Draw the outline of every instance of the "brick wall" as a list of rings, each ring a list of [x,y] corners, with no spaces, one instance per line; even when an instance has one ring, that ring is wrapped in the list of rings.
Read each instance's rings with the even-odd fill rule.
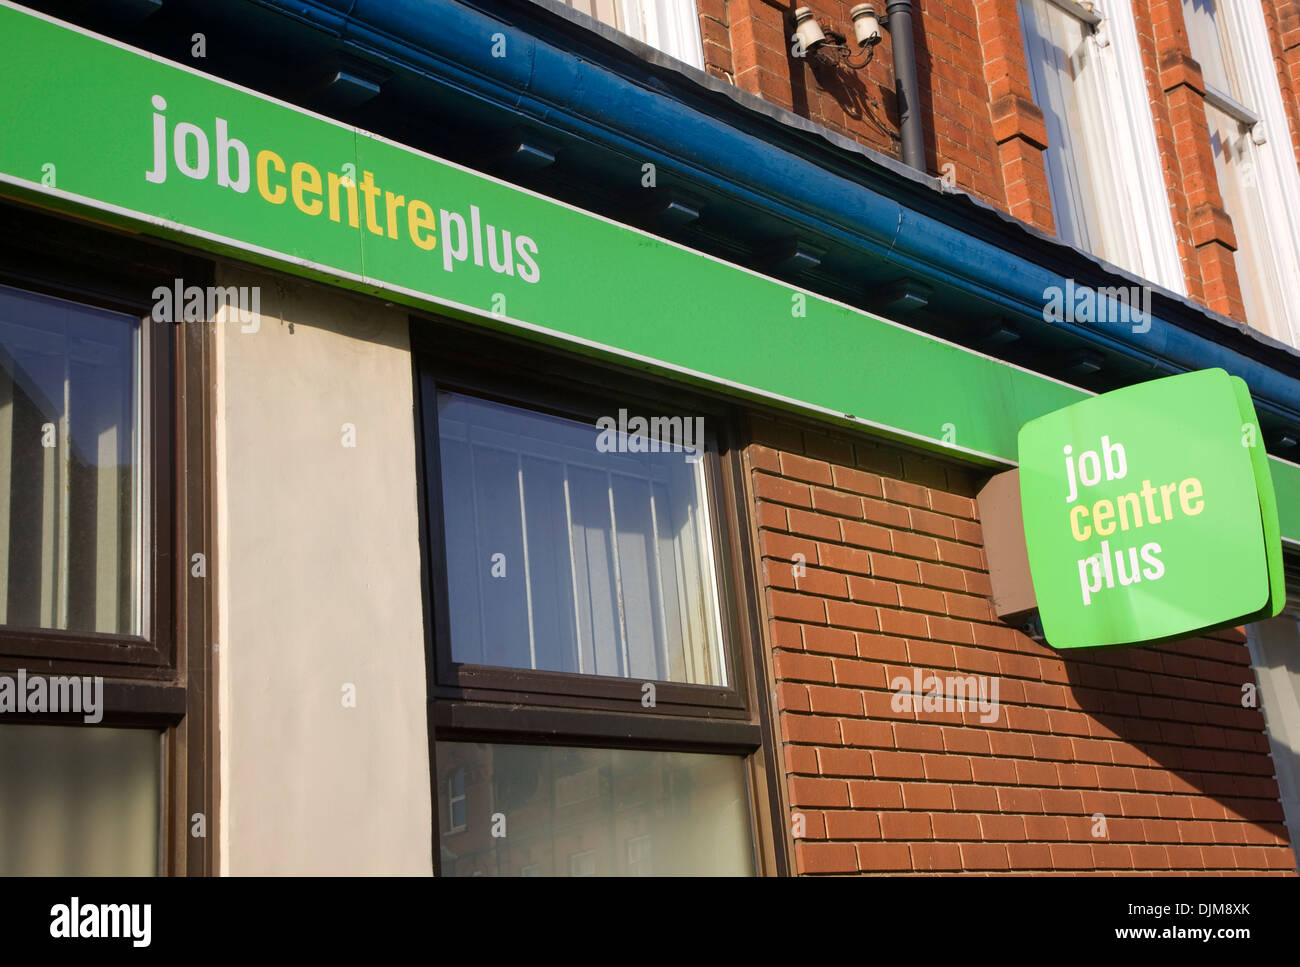
[[[999,623],[993,612],[974,494],[981,479],[965,468],[884,444],[828,434],[791,422],[756,419],[746,457],[762,559],[765,616],[792,826],[801,814],[805,834],[793,846],[797,871],[806,874],[942,872],[1289,872],[1295,869],[1260,711],[1242,706],[1242,684],[1254,681],[1243,636],[1235,631],[1173,645],[1064,656]],[[999,683],[997,717],[970,704],[946,710],[896,709],[891,681],[924,676],[984,676]]]
[[[1055,232],[1043,155],[1048,133],[1031,95],[1016,0],[913,0],[916,55],[928,173],[948,176],[961,188],[1043,231]],[[812,59],[791,54],[794,7],[807,4],[823,26],[852,35],[849,0],[698,0],[706,69],[746,90],[877,150],[899,156],[890,33],[885,32],[870,67],[860,72],[816,66]],[[1243,322],[1245,314],[1234,258],[1238,242],[1218,189],[1204,109],[1204,82],[1188,48],[1180,0],[1131,0],[1188,295],[1215,310]],[[1263,0],[1283,101],[1292,126],[1291,140],[1300,142],[1300,0]]]

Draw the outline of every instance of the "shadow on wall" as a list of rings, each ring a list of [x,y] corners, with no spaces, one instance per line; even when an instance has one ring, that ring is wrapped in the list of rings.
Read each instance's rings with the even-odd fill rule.
[[[1105,790],[1133,790],[1100,793],[1108,835],[1098,841],[1154,843],[1201,848],[1208,868],[1266,865],[1214,857],[1210,848],[1287,846],[1289,842],[1262,713],[1258,707],[1255,678],[1243,633],[1230,629],[1208,637],[1157,646],[1117,649],[1080,654],[1059,653],[1079,711],[1092,718],[1089,737],[1071,736],[1082,784]]]
[[[841,129],[844,134],[857,140],[860,136],[869,147],[894,157],[900,156],[897,101],[893,86],[889,34],[885,33],[867,69],[855,70],[845,65],[830,64],[810,56],[795,57],[792,52],[794,30],[793,11],[798,4],[784,6],[773,0],[764,0],[772,9],[763,10],[782,29],[785,40],[783,52],[789,66],[791,110],[800,117]],[[830,116],[817,101],[823,96],[834,101],[843,116],[840,120]],[[822,10],[813,8],[825,28],[838,30],[845,27]],[[888,83],[882,83],[880,77],[883,70]]]

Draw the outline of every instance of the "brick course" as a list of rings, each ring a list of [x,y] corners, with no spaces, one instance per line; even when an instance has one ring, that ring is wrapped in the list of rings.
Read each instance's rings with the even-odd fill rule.
[[[1295,870],[1260,710],[1241,706],[1242,685],[1254,680],[1243,635],[1235,631],[1158,647],[1063,655],[998,622],[988,600],[990,589],[974,498],[980,480],[967,468],[864,439],[838,439],[787,420],[754,419],[746,456],[762,562],[765,618],[790,811],[804,815],[805,836],[793,841],[797,872],[814,874],[981,872],[1053,873],[1289,873]],[[1000,713],[989,722],[972,703],[947,710],[898,709],[890,682],[924,675],[998,677]],[[1097,814],[1105,818],[1105,836],[1093,836]]]

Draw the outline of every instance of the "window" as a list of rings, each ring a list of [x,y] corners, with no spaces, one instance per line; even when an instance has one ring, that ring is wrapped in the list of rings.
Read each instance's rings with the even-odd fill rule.
[[[446,814],[448,822],[448,832],[457,832],[466,828],[466,814],[465,769],[457,767],[451,770],[446,780],[447,797],[446,808]]]
[[[0,286],[0,590],[0,625],[126,635],[141,634],[142,546],[143,343],[139,318]]]
[[[527,875],[530,868],[545,876],[567,871],[568,875],[752,875],[754,868],[744,762],[740,757],[689,753],[445,742],[438,745],[439,762],[471,763],[474,771],[492,775],[497,788],[505,793],[498,805],[497,834],[492,835],[491,820],[442,838],[442,874],[446,875]],[[590,771],[600,774],[598,795],[569,803],[558,794],[565,775]],[[568,856],[567,866],[555,861]],[[653,836],[638,831],[653,828]]]
[[[211,805],[211,732],[204,690],[212,649],[210,584],[187,580],[183,594],[173,594],[179,574],[190,575],[190,551],[212,552],[206,507],[207,465],[205,327],[153,323],[149,318],[157,286],[208,281],[210,265],[179,252],[11,205],[0,205],[0,873],[125,875],[211,872],[215,819]],[[203,815],[204,836],[191,836],[191,816]],[[184,503],[173,501],[177,479],[184,481]]]
[[[1248,324],[1292,345],[1300,345],[1300,314],[1291,297],[1300,284],[1300,182],[1260,5],[1229,0],[1183,0],[1183,12],[1192,56],[1200,64],[1206,88],[1205,107],[1217,177],[1224,208],[1232,220],[1237,242],[1235,262]]]
[[[0,724],[0,875],[151,875],[159,869],[159,823],[163,748],[159,730]]]
[[[567,5],[609,26],[699,69],[703,69],[703,51],[698,16],[694,0],[563,0]]]
[[[652,846],[652,838],[650,834],[629,838],[626,843],[627,865],[628,876],[649,876],[653,874]]]
[[[1019,0],[1019,12],[1033,99],[1044,115],[1048,142],[1044,155],[1057,235],[1063,240],[1177,292],[1185,290],[1131,11],[1122,0],[1109,0],[1104,13],[1092,4],[1086,8],[1068,0]]]
[[[588,424],[457,393],[439,392],[437,403],[453,661],[487,665],[709,685],[726,685],[702,461],[689,462],[681,452],[601,453],[598,432]]]
[[[569,854],[569,875],[575,877],[594,876],[598,874],[597,852],[591,849]]]
[[[772,800],[766,778],[775,771],[763,707],[755,698],[759,671],[755,666],[751,579],[734,562],[742,559],[733,419],[727,408],[675,392],[669,403],[649,386],[576,360],[435,328],[417,320],[412,328],[419,388],[429,591],[431,753],[441,796],[439,872],[445,875],[668,875],[679,873],[746,875],[780,869],[785,855],[771,832]]]

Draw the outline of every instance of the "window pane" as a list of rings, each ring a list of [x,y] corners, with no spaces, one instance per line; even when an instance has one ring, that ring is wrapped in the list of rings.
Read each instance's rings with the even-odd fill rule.
[[[744,761],[741,757],[664,752],[440,742],[435,753],[442,776],[463,768],[467,777],[468,828],[442,837],[440,866],[443,875],[754,875],[754,863]]]
[[[141,570],[141,336],[139,319],[0,286],[0,625],[121,634],[140,634]]]
[[[161,764],[160,733],[152,730],[22,725],[0,725],[0,875],[155,875],[158,869]]]
[[[458,662],[708,685],[726,685],[702,461],[684,451],[626,452],[647,442],[629,435],[607,453],[597,446],[602,434],[596,426],[452,393],[438,394],[441,467],[453,659]],[[668,433],[675,442],[703,442]],[[678,427],[696,423],[679,417]]]
[[[1216,0],[1183,0],[1182,5],[1190,52],[1201,68],[1204,82],[1241,102],[1246,96],[1246,92],[1234,61],[1232,46],[1228,40],[1223,13],[1216,9]]]

